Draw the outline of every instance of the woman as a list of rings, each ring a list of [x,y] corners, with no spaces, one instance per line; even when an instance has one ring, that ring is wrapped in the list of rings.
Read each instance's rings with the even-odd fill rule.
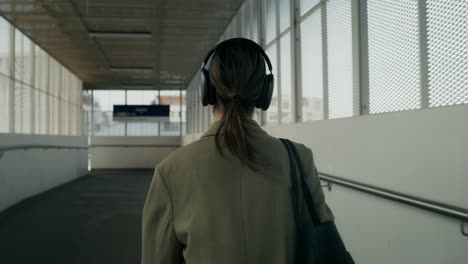
[[[202,68],[202,74],[206,79],[203,85],[203,105],[213,104],[213,111],[216,121],[200,139],[174,152],[157,166],[149,191],[143,213],[143,237],[142,264],[164,264],[181,263],[196,264],[225,264],[256,263],[280,264],[293,263],[296,236],[292,205],[289,161],[286,149],[280,140],[268,135],[252,118],[255,106],[266,110],[270,102],[274,83],[269,60],[262,48],[252,41],[245,39],[232,39],[221,43],[208,53]],[[313,193],[315,206],[319,213],[320,220],[324,222],[332,219],[333,215],[325,203],[311,150],[300,144],[296,145],[305,167],[309,187]],[[265,61],[271,74],[266,74]],[[204,66],[211,59],[208,71]]]

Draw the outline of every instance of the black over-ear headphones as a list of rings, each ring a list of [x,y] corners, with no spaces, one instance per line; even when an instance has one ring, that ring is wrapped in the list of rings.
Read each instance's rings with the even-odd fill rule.
[[[232,44],[232,43],[241,41],[246,43],[259,52],[263,57],[267,64],[270,73],[265,75],[265,79],[260,97],[256,100],[255,106],[263,110],[267,110],[271,102],[274,86],[274,77],[272,71],[272,66],[270,61],[268,57],[263,48],[253,41],[248,39],[242,38],[231,38],[233,39],[226,40],[218,44],[212,49],[208,53],[205,58],[202,64],[201,71],[201,82],[200,87],[202,95],[202,102],[203,106],[212,105],[216,104],[216,89],[210,84],[210,80],[209,71],[205,67],[211,57],[219,48]]]

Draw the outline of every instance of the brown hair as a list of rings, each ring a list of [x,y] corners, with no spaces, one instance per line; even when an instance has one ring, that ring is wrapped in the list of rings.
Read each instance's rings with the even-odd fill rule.
[[[210,83],[215,87],[217,99],[215,107],[223,106],[224,110],[224,114],[220,122],[215,138],[216,147],[222,156],[221,141],[222,135],[229,150],[239,159],[242,164],[247,166],[254,170],[257,170],[257,158],[255,149],[253,145],[249,140],[249,132],[245,121],[251,118],[255,105],[256,100],[260,97],[265,79],[265,61],[258,48],[254,48],[252,44],[241,41],[234,41],[232,44],[218,48],[212,58],[209,69],[210,75]]]

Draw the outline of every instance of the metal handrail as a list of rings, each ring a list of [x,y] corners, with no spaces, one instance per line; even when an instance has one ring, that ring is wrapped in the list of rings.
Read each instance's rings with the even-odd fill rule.
[[[461,221],[461,232],[464,236],[468,236],[468,234],[465,230],[465,222],[468,222],[468,209],[442,203],[394,191],[351,180],[345,179],[324,173],[319,173],[319,179],[328,183],[327,187],[330,191],[332,187],[328,184],[335,184],[369,194],[394,201],[415,207],[428,211],[449,217],[457,219]]]
[[[89,147],[93,148],[102,147],[118,147],[131,148],[136,147],[141,148],[145,148],[164,147],[172,147],[170,148],[178,147],[176,148],[181,147],[180,145],[172,144],[166,144],[168,145],[160,144],[93,144]]]
[[[86,149],[90,148],[87,146],[72,146],[54,145],[11,145],[13,146],[0,147],[0,152],[2,152],[14,150],[18,150],[35,149]]]

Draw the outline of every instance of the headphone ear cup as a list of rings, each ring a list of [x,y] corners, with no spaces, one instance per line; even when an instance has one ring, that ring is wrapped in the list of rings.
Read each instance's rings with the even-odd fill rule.
[[[202,102],[203,106],[206,106],[215,104],[216,100],[216,94],[215,90],[211,85],[209,79],[209,71],[203,68],[201,71],[201,80],[200,87],[202,94],[201,93],[202,98]]]
[[[262,89],[262,93],[260,97],[258,99],[256,103],[256,107],[261,109],[265,112],[269,107],[271,103],[273,91],[274,89],[274,78],[273,74],[269,74],[267,75],[266,75],[264,84]]]
[[[209,81],[207,78],[207,70],[202,68],[201,70],[200,79],[200,87],[202,103],[203,106],[207,106],[208,104],[208,98],[207,94],[208,84],[207,82]]]
[[[216,90],[214,86],[209,82],[209,76],[208,78],[207,84],[208,100],[208,104],[213,105],[216,103]]]

